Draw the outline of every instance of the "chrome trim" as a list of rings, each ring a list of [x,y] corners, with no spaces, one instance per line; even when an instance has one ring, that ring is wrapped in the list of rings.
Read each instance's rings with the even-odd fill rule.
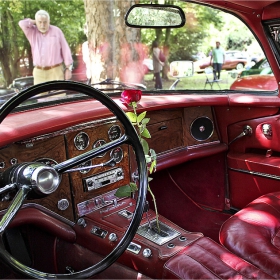
[[[110,140],[111,141],[115,140],[121,137],[122,133],[121,127],[117,124],[116,125],[112,125],[108,130],[108,136]],[[120,134],[118,138],[114,139],[110,134],[111,133],[113,129],[114,129],[117,128],[119,130]]]
[[[214,140],[216,141],[213,141],[205,143],[198,144],[187,146],[189,150],[191,149],[195,149],[200,147],[207,146],[216,145],[222,143],[218,140]]]
[[[262,131],[265,136],[271,137],[272,135],[272,128],[271,124],[263,124],[262,127]]]
[[[78,133],[74,138],[73,143],[74,141],[74,146],[75,146],[77,150],[82,151],[86,149],[89,145],[90,141],[90,137],[89,136],[86,132],[82,131]],[[82,147],[79,145],[81,144],[76,142],[80,140],[79,139],[83,134],[83,137],[86,137],[86,142],[84,142],[85,146],[83,147]]]
[[[56,136],[68,134],[68,133],[83,130],[89,128],[100,126],[106,124],[110,124],[118,122],[116,117],[109,117],[111,118],[102,119],[84,123],[76,125],[54,132],[33,137],[29,139],[21,141],[16,142],[14,143],[25,144],[29,144],[36,141],[43,140],[44,140],[55,137]]]
[[[149,222],[139,226],[137,233],[138,234],[143,237],[155,243],[160,246],[167,243],[168,242],[181,235],[181,233],[163,222],[159,221],[160,232],[159,234],[157,226],[157,222],[156,220],[152,220],[149,224]]]
[[[93,144],[92,148],[96,148],[101,146],[107,143],[106,142],[104,139],[99,139],[97,140],[93,143]],[[104,153],[96,157],[99,158],[104,157],[107,152]],[[99,146],[96,145],[99,143],[102,142],[103,144]]]
[[[207,116],[198,116],[200,117],[195,118],[190,125],[189,129],[190,133],[190,134],[193,138],[194,139],[197,141],[201,141],[200,142],[208,140],[213,135],[215,128],[213,120],[211,119]],[[192,131],[192,127],[195,121],[199,119],[203,119],[202,118],[208,119],[212,124],[212,131],[206,139],[201,139],[201,140],[196,138],[193,134]]]
[[[1,238],[4,232],[6,228],[14,218],[21,207],[24,201],[28,194],[31,190],[31,187],[26,185],[23,185],[18,191],[15,196],[13,200],[6,210],[5,214],[3,216],[0,221],[0,234]]]
[[[57,204],[58,209],[62,211],[64,211],[69,207],[70,203],[69,203],[68,199],[62,198],[64,199],[59,200]]]
[[[269,174],[260,172],[252,171],[241,169],[237,169],[229,167],[229,171],[230,170],[243,173],[253,175],[262,177],[276,180],[280,180],[280,176],[276,175]]]
[[[124,153],[122,148],[121,147],[117,147],[115,148],[112,150],[111,150],[110,154],[110,158],[116,162],[116,163],[120,163],[122,160],[124,156]],[[120,149],[121,153],[121,158],[117,160],[116,159],[113,154],[115,150],[118,150],[116,149]]]

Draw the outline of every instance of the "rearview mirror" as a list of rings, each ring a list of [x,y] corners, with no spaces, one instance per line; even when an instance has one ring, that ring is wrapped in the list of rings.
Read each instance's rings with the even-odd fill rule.
[[[172,61],[170,65],[170,75],[173,77],[180,78],[189,77],[193,76],[194,72],[194,66],[192,61]]]
[[[151,4],[136,4],[130,8],[125,16],[125,21],[127,26],[132,27],[146,28],[150,27],[155,28],[175,28],[182,27],[185,23],[185,15],[183,11],[180,7],[173,5]]]

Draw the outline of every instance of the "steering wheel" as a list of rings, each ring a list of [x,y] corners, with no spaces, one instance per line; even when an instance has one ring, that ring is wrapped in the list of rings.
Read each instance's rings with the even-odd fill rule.
[[[3,180],[4,184],[0,189],[17,189],[17,193],[0,222],[0,259],[14,271],[28,277],[45,279],[58,278],[88,278],[101,272],[115,262],[126,249],[132,240],[139,226],[141,221],[146,199],[147,187],[147,171],[145,158],[142,146],[138,136],[133,126],[121,108],[110,98],[99,90],[95,89],[88,85],[76,82],[66,81],[54,81],[36,85],[17,94],[7,101],[0,109],[0,124],[13,109],[24,101],[40,93],[56,90],[63,90],[76,91],[87,95],[94,98],[99,101],[109,109],[118,119],[122,124],[125,130],[125,134],[118,139],[67,160],[52,167],[46,166],[37,162],[21,163],[4,172]],[[53,193],[59,186],[60,180],[60,174],[67,170],[116,147],[126,143],[133,147],[138,167],[139,179],[139,191],[135,209],[131,222],[123,237],[110,254],[105,257],[98,263],[84,270],[68,274],[54,274],[42,272],[26,266],[18,261],[6,251],[3,242],[3,235],[6,229],[21,207],[25,199],[31,190],[46,195]]]

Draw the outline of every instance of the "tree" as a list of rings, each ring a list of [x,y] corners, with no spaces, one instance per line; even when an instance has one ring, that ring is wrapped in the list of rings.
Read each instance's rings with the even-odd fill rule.
[[[92,83],[109,78],[110,79],[118,79],[127,82],[141,82],[144,76],[142,62],[145,56],[145,48],[140,42],[140,30],[133,28],[127,28],[123,20],[126,12],[134,2],[132,1],[100,1],[84,0],[85,5],[86,17],[88,28],[88,42],[91,67]]]

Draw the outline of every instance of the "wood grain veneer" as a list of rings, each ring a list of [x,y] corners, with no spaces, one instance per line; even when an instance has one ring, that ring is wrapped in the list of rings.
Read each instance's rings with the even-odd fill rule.
[[[21,143],[13,144],[1,150],[0,151],[0,161],[4,161],[6,163],[6,167],[1,170],[5,170],[11,166],[10,160],[15,157],[18,161],[18,163],[29,162],[44,158],[50,158],[54,160],[59,163],[66,160],[66,156],[64,138],[62,135],[51,138],[33,142],[31,146],[29,142],[28,145]],[[38,203],[52,211],[57,213],[73,221],[73,217],[71,193],[69,186],[69,179],[68,174],[63,174],[61,182],[57,190],[52,194],[45,197],[31,200],[26,200],[25,204],[26,203]],[[62,211],[57,208],[57,204],[60,199],[67,199],[70,204],[66,210]],[[11,201],[0,201],[0,210],[7,208]]]
[[[154,149],[157,154],[164,154],[164,153],[197,145],[201,145],[213,142],[219,140],[217,132],[215,128],[215,124],[213,115],[211,109],[211,107],[207,106],[201,107],[193,107],[181,108],[173,110],[167,110],[151,111],[147,113],[147,117],[151,119],[148,125],[148,129],[151,135],[151,139],[147,140],[150,146],[150,148]],[[191,125],[198,117],[206,117],[210,119],[213,123],[214,129],[213,133],[209,139],[201,141],[195,139],[191,134]]]

